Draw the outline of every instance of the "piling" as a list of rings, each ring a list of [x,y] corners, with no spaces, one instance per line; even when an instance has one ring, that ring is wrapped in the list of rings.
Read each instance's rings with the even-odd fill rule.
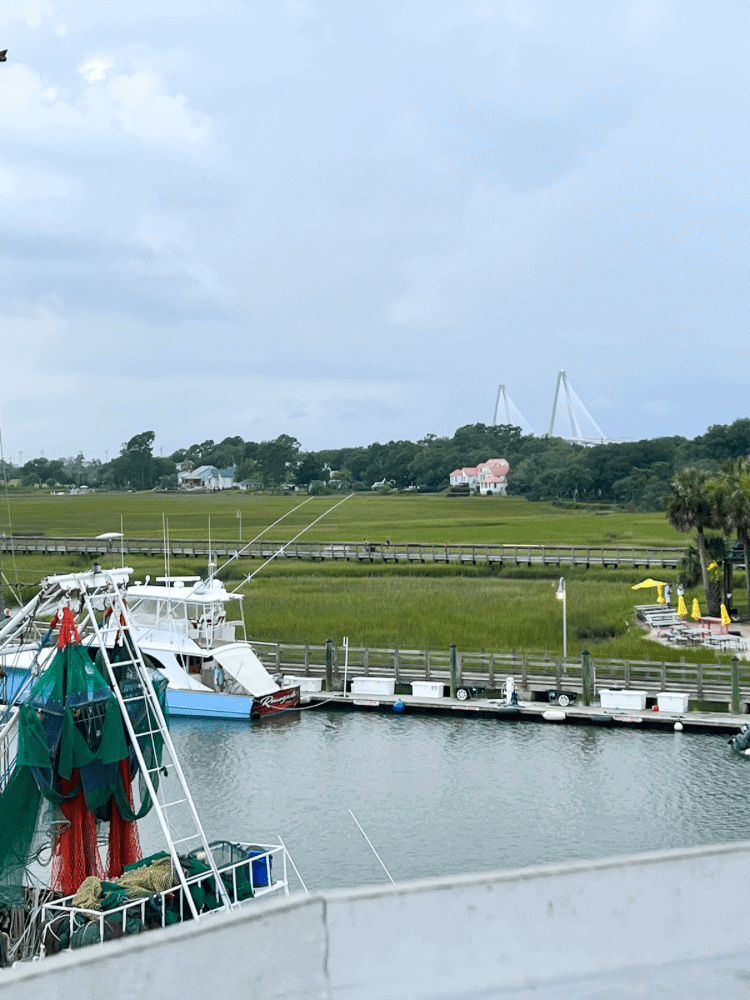
[[[740,696],[739,673],[739,659],[736,655],[732,658],[731,665],[731,713],[734,715],[740,715]]]
[[[333,689],[333,640],[329,638],[326,641],[326,690],[330,693]]]
[[[586,708],[591,705],[592,698],[591,683],[591,671],[590,654],[588,650],[582,651],[582,683],[583,691],[582,698],[583,704]]]
[[[457,686],[457,643],[451,643],[450,648],[450,697],[455,699]]]

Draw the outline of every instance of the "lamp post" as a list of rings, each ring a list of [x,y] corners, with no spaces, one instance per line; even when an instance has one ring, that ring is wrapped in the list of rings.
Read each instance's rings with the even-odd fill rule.
[[[562,602],[563,616],[563,658],[567,658],[567,631],[566,608],[566,582],[564,577],[560,577],[558,588],[556,592],[556,598]]]

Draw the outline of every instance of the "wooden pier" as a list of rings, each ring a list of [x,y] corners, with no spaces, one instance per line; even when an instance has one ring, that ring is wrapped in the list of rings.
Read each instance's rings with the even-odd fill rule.
[[[732,700],[731,658],[729,654],[714,654],[714,662],[690,663],[684,661],[630,660],[590,657],[591,674],[595,688],[628,688],[648,691],[655,699],[657,693],[667,691],[686,693],[694,702],[730,705]],[[548,690],[564,690],[583,695],[582,657],[563,657],[509,653],[463,652],[457,649],[457,686],[485,688],[489,692],[501,692],[507,676],[513,676],[516,686],[531,698],[545,699]],[[397,685],[408,685],[415,681],[438,681],[450,684],[450,650],[437,651],[353,647],[349,649],[347,677],[366,676],[392,678]],[[270,672],[299,676],[326,677],[327,645],[252,642],[256,653]],[[330,653],[334,688],[342,689],[344,681],[344,650],[331,644]],[[737,661],[740,705],[750,706],[750,663]]]
[[[507,709],[499,699],[477,699],[465,702],[449,698],[422,698],[405,695],[370,695],[357,697],[340,692],[304,694],[303,705],[311,708],[324,707],[337,710],[393,713],[397,702],[403,702],[402,714],[465,716],[496,720],[500,722],[533,722],[551,725],[584,725],[599,728],[623,728],[639,730],[657,730],[674,732],[677,723],[679,731],[690,733],[709,733],[719,735],[736,735],[739,729],[749,721],[747,716],[718,712],[692,711],[680,714],[652,711],[621,711],[604,713],[599,706],[586,707],[575,704],[556,714],[565,716],[554,720],[545,719],[545,715],[554,707],[542,702],[522,703],[515,712]]]
[[[488,564],[522,566],[599,566],[607,568],[630,567],[648,569],[676,569],[684,554],[684,549],[672,547],[577,546],[541,544],[501,544],[398,542],[390,544],[362,541],[299,541],[287,544],[282,540],[263,540],[246,544],[239,540],[215,540],[199,539],[169,539],[169,552],[172,557],[187,557],[207,560],[210,552],[214,558],[226,559],[236,555],[244,559],[266,559],[277,553],[280,559],[319,562],[339,561],[401,565],[439,564],[468,565]],[[110,541],[76,536],[52,537],[36,534],[0,538],[0,552],[23,554],[83,554],[93,559],[122,551],[126,555],[136,555],[162,558],[166,549],[162,538],[128,538]]]

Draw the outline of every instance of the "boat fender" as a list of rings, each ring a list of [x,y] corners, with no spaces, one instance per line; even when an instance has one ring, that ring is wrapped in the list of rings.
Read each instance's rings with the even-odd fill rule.
[[[405,705],[403,701],[399,699],[393,705],[393,711],[397,713],[401,713],[404,711]]]
[[[679,732],[683,730],[683,724],[678,721],[674,723],[674,731]]]
[[[547,721],[553,721],[557,722],[566,721],[567,713],[559,709],[550,709],[542,712],[542,717]]]

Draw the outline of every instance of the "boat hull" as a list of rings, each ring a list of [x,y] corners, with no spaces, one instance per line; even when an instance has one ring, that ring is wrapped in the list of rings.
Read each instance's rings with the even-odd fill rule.
[[[256,713],[254,709],[254,699],[248,696],[224,694],[208,691],[168,688],[166,694],[168,711],[171,717],[181,717],[250,720]]]
[[[284,688],[272,693],[254,698],[253,717],[260,717],[298,708],[300,703],[300,686]]]

